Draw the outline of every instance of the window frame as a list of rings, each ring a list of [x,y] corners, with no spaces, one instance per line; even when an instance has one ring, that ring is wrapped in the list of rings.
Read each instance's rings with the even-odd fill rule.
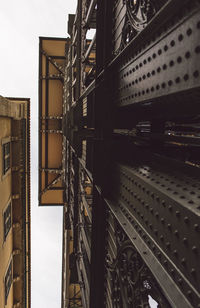
[[[7,176],[10,172],[11,168],[11,137],[5,137],[7,138],[3,138],[1,143],[2,155],[2,179]],[[6,145],[8,145],[9,143],[9,149],[8,153],[4,153],[8,150],[6,150]],[[9,160],[8,167],[6,165],[7,160],[8,162]]]
[[[11,199],[10,199],[7,204],[3,212],[3,236],[4,242],[5,242],[10,231],[12,227],[12,204]],[[10,211],[7,213],[5,212]],[[8,223],[8,228],[7,226]],[[7,228],[7,232],[6,230]],[[5,217],[6,216],[8,217]]]
[[[12,285],[13,279],[13,265],[12,258],[11,256],[9,263],[7,267],[6,272],[4,276],[4,293],[5,305],[7,305],[7,302],[10,291]]]
[[[2,145],[3,159],[3,175],[4,175],[8,172],[11,167],[10,155],[11,153],[11,146],[10,142],[7,142]]]

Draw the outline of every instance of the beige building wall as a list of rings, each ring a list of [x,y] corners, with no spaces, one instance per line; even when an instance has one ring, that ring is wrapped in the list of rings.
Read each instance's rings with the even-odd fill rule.
[[[29,129],[30,121],[29,116],[30,104],[29,99],[19,99],[13,98],[8,100],[0,96],[0,308],[30,308],[30,160],[30,140]],[[5,152],[5,144],[10,143],[10,151]],[[5,160],[10,156],[10,163],[6,169]],[[10,208],[10,216],[5,214],[5,210]],[[6,285],[9,287],[6,295]],[[9,272],[11,274],[6,276]],[[6,213],[9,213],[8,209]]]
[[[8,170],[4,176],[3,171],[3,143],[9,141],[11,136],[11,119],[7,117],[0,117],[0,308],[5,307],[5,290],[4,285],[5,275],[8,268],[9,264],[12,259],[12,245],[13,241],[12,232],[12,225],[11,227],[5,241],[4,240],[4,213],[8,205],[11,200],[12,193],[11,188],[11,169]],[[13,307],[13,289],[11,284],[6,307]]]

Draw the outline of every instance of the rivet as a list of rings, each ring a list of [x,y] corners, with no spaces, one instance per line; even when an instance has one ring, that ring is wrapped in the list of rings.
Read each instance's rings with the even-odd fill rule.
[[[178,218],[180,216],[180,212],[178,211],[177,210],[175,214]]]
[[[176,44],[175,43],[173,39],[170,43],[170,44],[172,47]]]
[[[174,250],[173,253],[176,257],[178,253],[177,250]]]
[[[177,60],[178,63],[181,63],[182,62],[182,58],[180,57],[178,57]]]
[[[197,28],[200,28],[200,20],[197,24]]]
[[[184,38],[182,34],[181,33],[178,37],[179,41],[182,41],[183,39]]]
[[[195,78],[199,77],[199,71],[196,70],[193,74],[193,75]]]
[[[162,241],[163,241],[164,238],[162,234],[160,237],[161,242]]]
[[[171,229],[171,224],[169,224],[167,225],[168,229]]]
[[[172,206],[170,204],[168,208],[171,212],[172,210]]]
[[[196,274],[196,271],[193,267],[191,270],[191,274],[194,275]]]
[[[186,260],[187,259],[183,258],[182,257],[181,262],[184,266],[186,264]]]
[[[199,231],[199,226],[200,225],[196,224],[194,226],[195,231]]]
[[[181,278],[178,279],[179,284],[183,284],[181,283],[183,282]]]
[[[161,223],[164,224],[164,220],[165,222],[164,218],[161,218]]]
[[[187,244],[187,238],[183,238],[183,243],[186,244]]]
[[[170,271],[173,276],[174,273],[174,269],[171,269]]]
[[[188,217],[184,217],[184,222],[187,223],[189,222],[189,218]]]
[[[196,54],[197,53],[200,53],[200,46],[197,46],[195,49]]]
[[[157,236],[158,231],[156,228],[154,231],[154,232]]]
[[[166,51],[168,50],[168,46],[166,44],[164,47],[165,52]]]
[[[187,293],[187,294],[190,298],[192,296],[192,292],[189,290]]]
[[[166,245],[168,249],[170,246],[170,242],[167,242]]]
[[[174,233],[177,237],[178,235],[178,230],[175,230]]]
[[[198,247],[194,246],[193,245],[192,250],[195,254],[196,253],[198,252],[197,248]]]

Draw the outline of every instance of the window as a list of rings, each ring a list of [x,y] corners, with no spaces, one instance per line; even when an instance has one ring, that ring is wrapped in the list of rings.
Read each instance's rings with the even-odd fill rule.
[[[6,174],[7,170],[8,171],[10,167],[10,142],[6,142],[8,143],[4,143],[3,146],[3,174]]]
[[[5,288],[5,304],[7,304],[7,301],[10,289],[12,282],[12,260],[11,260],[5,276],[4,284]]]
[[[11,203],[9,203],[4,213],[4,241],[5,241],[11,227]]]

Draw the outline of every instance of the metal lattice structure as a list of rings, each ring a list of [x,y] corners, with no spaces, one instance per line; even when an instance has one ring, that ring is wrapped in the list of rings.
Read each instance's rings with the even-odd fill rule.
[[[151,307],[150,298],[154,299],[160,307],[200,307],[200,245],[199,241],[200,225],[200,114],[199,96],[200,86],[200,2],[183,0],[109,0],[79,0],[76,15],[69,15],[68,31],[70,35],[70,42],[67,52],[67,64],[64,75],[63,132],[64,155],[63,164],[65,189],[64,196],[65,229],[69,231],[73,240],[71,273],[76,279],[71,282],[80,286],[81,299],[77,305],[86,308],[105,308]],[[90,29],[94,29],[92,38],[87,37]],[[69,302],[62,307],[75,307]]]

